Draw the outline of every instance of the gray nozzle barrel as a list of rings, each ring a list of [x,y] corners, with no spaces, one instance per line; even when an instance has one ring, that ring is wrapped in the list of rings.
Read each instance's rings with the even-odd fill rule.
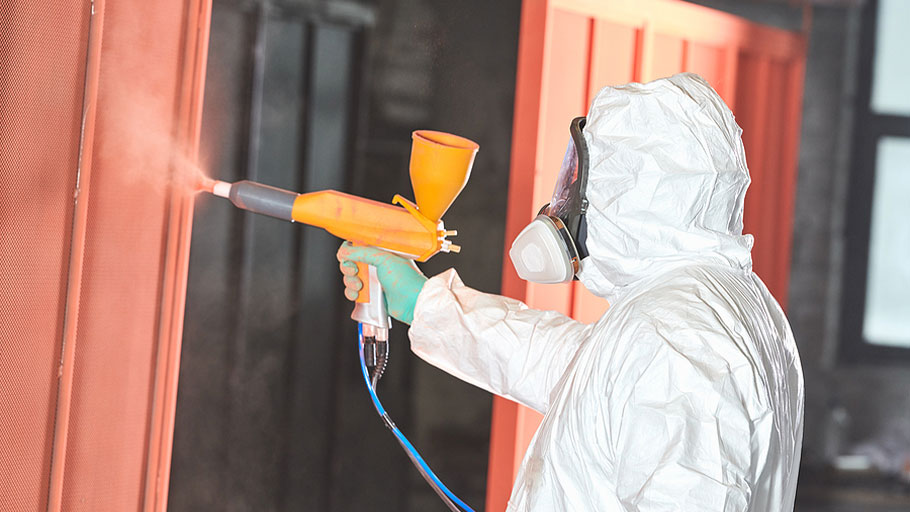
[[[233,204],[240,208],[289,221],[293,221],[292,214],[294,203],[299,194],[294,192],[244,180],[232,184],[229,197]]]

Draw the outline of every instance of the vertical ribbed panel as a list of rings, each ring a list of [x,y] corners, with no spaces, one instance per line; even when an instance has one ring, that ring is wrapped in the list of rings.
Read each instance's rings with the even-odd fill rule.
[[[140,511],[144,501],[158,352],[164,275],[168,248],[168,220],[173,195],[183,193],[173,187],[174,162],[180,163],[176,133],[187,3],[183,0],[106,2],[98,97],[98,105],[82,281],[62,507],[66,511]]]
[[[86,0],[40,1],[0,0],[0,511],[118,511],[165,509],[184,296],[192,198],[174,177],[193,155],[197,144],[209,9],[207,0],[120,1]]]
[[[88,36],[89,4],[75,0],[44,2],[0,0],[0,512],[43,510],[47,503],[57,386],[73,208],[73,199],[79,152],[80,129]]]

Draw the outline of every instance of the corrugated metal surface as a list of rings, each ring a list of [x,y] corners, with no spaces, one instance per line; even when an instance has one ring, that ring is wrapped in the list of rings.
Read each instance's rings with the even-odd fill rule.
[[[49,486],[58,364],[60,358],[75,183],[79,154],[80,128],[88,42],[89,11],[84,1],[28,2],[5,0],[0,1],[0,198],[0,376],[0,511],[40,510],[46,507]]]
[[[185,7],[182,0],[149,2],[109,2],[106,6],[94,155],[84,259],[70,426],[68,434],[63,500],[64,510],[138,510],[141,504],[144,480],[155,357],[158,346],[158,325],[170,189],[166,186],[172,157],[180,58],[181,33]]]
[[[594,94],[603,86],[634,81],[647,81],[686,70],[702,74],[731,106],[744,130],[744,143],[753,180],[746,202],[745,231],[755,235],[754,269],[785,306],[789,266],[793,192],[795,184],[805,42],[801,35],[754,24],[733,16],[683,2],[656,0],[633,2],[575,0],[525,0],[523,7],[513,138],[511,178],[506,240],[510,242],[549,198],[563,151],[571,118],[585,113]],[[494,402],[487,504],[488,510],[503,510],[524,452],[539,422],[539,414],[497,397]],[[558,310],[586,322],[599,318],[608,305],[577,283],[556,286],[528,284],[517,277],[505,254],[503,293],[524,300],[534,308]]]
[[[208,5],[204,0],[93,2],[3,2],[0,6],[0,110],[0,177],[0,215],[2,219],[0,307],[0,510],[164,510],[174,403],[180,338],[186,265],[192,199],[173,177],[195,150],[201,102],[192,100],[201,92]]]

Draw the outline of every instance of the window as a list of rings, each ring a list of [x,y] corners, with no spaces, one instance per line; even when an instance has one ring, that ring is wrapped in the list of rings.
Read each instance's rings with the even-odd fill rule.
[[[871,107],[876,113],[910,116],[910,68],[907,51],[910,47],[910,33],[907,29],[910,22],[910,2],[903,0],[879,0],[877,12],[877,27],[875,35],[874,67],[872,76]]]
[[[896,359],[910,359],[910,207],[910,60],[907,56],[910,52],[910,2],[903,0],[877,0],[864,6],[860,54],[853,164],[847,222],[847,248],[844,280],[841,353],[845,361],[892,361]]]
[[[910,347],[910,267],[906,264],[910,249],[910,202],[907,197],[910,192],[910,138],[885,136],[879,139],[876,150],[877,157],[873,195],[867,283],[863,325],[863,338],[870,344]]]

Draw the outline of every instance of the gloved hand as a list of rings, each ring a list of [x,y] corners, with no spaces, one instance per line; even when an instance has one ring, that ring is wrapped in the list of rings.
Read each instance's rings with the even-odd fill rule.
[[[348,300],[354,301],[363,286],[355,261],[366,263],[377,267],[377,275],[385,294],[389,314],[396,319],[410,325],[412,322],[418,295],[427,279],[412,261],[377,248],[362,246],[355,247],[348,241],[341,245],[337,253],[341,271],[344,275],[345,295]]]

